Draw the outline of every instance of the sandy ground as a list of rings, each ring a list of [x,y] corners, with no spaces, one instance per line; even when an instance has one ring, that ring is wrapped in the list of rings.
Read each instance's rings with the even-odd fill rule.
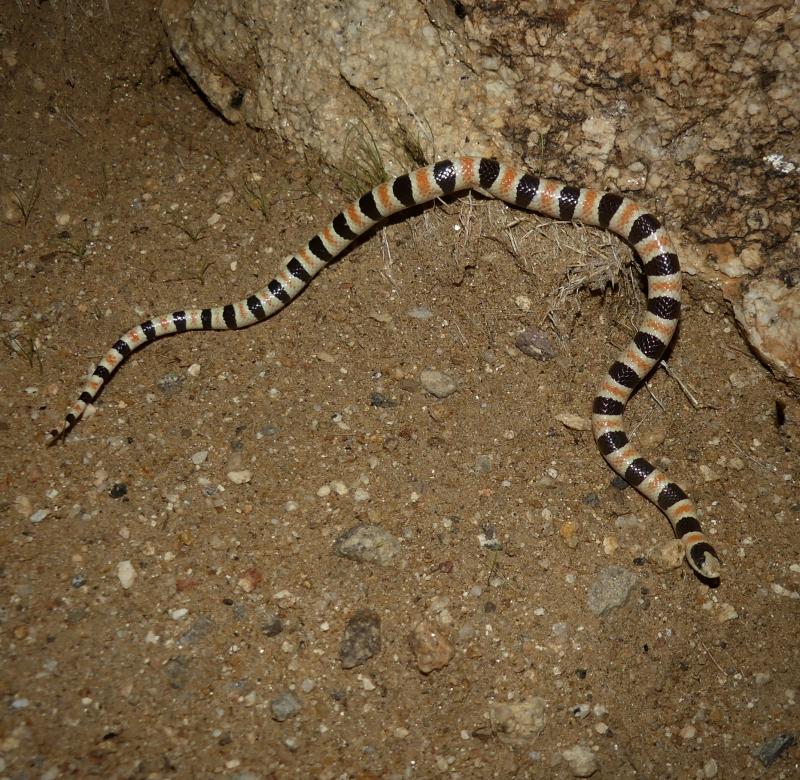
[[[274,320],[242,332],[189,334],[152,344],[129,360],[63,446],[45,448],[45,432],[59,421],[88,369],[127,327],[158,313],[237,300],[269,279],[278,260],[310,237],[345,201],[335,173],[289,153],[272,138],[221,122],[172,65],[156,14],[73,3],[8,4],[2,23],[2,279],[0,563],[0,778],[254,778],[549,777],[798,777],[800,752],[789,746],[767,768],[759,751],[782,734],[798,734],[800,542],[798,405],[749,354],[718,292],[692,281],[670,367],[701,403],[694,408],[676,379],[659,370],[626,415],[641,447],[691,489],[725,568],[719,588],[709,590],[687,568],[658,565],[671,533],[665,518],[633,491],[617,489],[588,432],[565,428],[559,415],[587,416],[595,385],[636,323],[638,302],[620,294],[574,296],[548,317],[565,266],[627,250],[601,233],[551,223],[478,198],[462,198],[399,220],[363,242]],[[626,604],[597,616],[587,598],[613,565],[629,578]],[[343,557],[336,539],[359,523],[376,526],[379,562]],[[543,328],[556,347],[556,358],[540,363],[515,349],[514,337],[525,328]],[[423,369],[445,372],[459,389],[441,401],[421,387]],[[428,674],[421,637],[435,666]]]

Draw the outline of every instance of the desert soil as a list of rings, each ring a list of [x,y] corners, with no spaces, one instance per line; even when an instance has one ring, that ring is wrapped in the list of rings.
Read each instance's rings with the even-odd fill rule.
[[[158,341],[130,358],[63,445],[45,447],[45,433],[59,422],[87,372],[125,329],[159,313],[238,300],[270,279],[280,259],[311,237],[346,201],[340,173],[287,151],[276,138],[226,124],[192,88],[171,59],[157,15],[146,4],[8,2],[0,23],[2,192],[0,563],[0,778],[322,778],[699,777],[798,777],[800,750],[773,741],[798,732],[800,525],[798,404],[749,353],[719,293],[689,277],[681,332],[669,356],[671,375],[659,369],[631,404],[626,418],[638,444],[693,493],[724,566],[720,587],[708,588],[683,565],[669,565],[671,530],[659,512],[631,489],[621,490],[577,418],[587,419],[596,383],[635,327],[642,293],[576,294],[554,303],[566,267],[629,251],[605,233],[552,223],[472,195],[422,210],[371,234],[273,320],[241,332],[193,333]],[[516,335],[525,329],[541,329],[555,347],[555,358],[540,362],[515,348]],[[343,557],[340,536],[365,523],[379,544]],[[593,594],[613,574],[625,603],[598,615]],[[448,375],[458,389],[440,400],[422,386],[426,368]]]

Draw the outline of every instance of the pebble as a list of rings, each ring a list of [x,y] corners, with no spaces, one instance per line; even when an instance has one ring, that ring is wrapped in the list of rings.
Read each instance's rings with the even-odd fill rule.
[[[794,599],[800,599],[800,592],[791,590],[785,587],[778,583],[772,583],[770,588],[776,595],[783,596]]]
[[[579,777],[589,777],[595,773],[599,768],[596,756],[590,748],[582,745],[577,745],[574,747],[563,751],[562,756],[567,762],[574,776]]]
[[[387,565],[399,550],[399,542],[387,531],[380,526],[372,524],[359,524],[348,529],[337,538],[334,544],[334,552],[341,557],[362,562],[375,563],[382,565]]]
[[[524,354],[542,361],[550,360],[556,357],[557,353],[546,334],[538,329],[531,328],[518,333],[515,339],[515,346]]]
[[[555,419],[562,423],[568,429],[580,431],[588,431],[592,429],[591,420],[587,417],[567,412],[563,412],[555,415]]]
[[[532,301],[528,296],[524,295],[517,295],[514,300],[516,305],[519,310],[526,313],[530,311],[532,307]]]
[[[195,619],[190,627],[178,638],[177,643],[180,647],[192,646],[203,640],[213,632],[216,628],[216,624],[212,619],[205,616],[200,616]]]
[[[599,616],[624,605],[638,580],[637,576],[629,570],[619,566],[610,566],[603,569],[589,588],[587,602],[590,611]]]
[[[655,564],[659,571],[667,571],[676,569],[682,565],[684,558],[684,549],[683,544],[680,539],[670,539],[658,545],[650,552],[648,557]]]
[[[796,735],[791,733],[781,733],[757,749],[756,754],[758,758],[765,767],[769,767],[790,747],[796,743]]]
[[[109,491],[110,497],[115,499],[124,497],[128,492],[128,486],[124,483],[114,483]]]
[[[209,454],[208,450],[201,450],[191,455],[191,461],[195,466],[199,466],[204,463],[207,459]]]
[[[688,724],[679,731],[679,735],[682,739],[686,740],[690,740],[695,738],[697,734],[697,730],[695,726],[691,724]]]
[[[570,549],[576,548],[579,542],[577,531],[577,524],[572,521],[566,521],[559,527],[559,534],[563,540]]]
[[[346,495],[349,491],[349,489],[343,481],[339,480],[333,480],[329,483],[331,488],[337,495],[341,496]]]
[[[420,377],[420,381],[424,389],[433,395],[438,398],[445,398],[457,391],[457,385],[454,379],[448,375],[442,372],[430,369],[426,369],[421,372]]]
[[[423,620],[417,623],[409,637],[409,642],[419,670],[424,674],[444,668],[453,658],[454,650],[451,644],[439,630],[427,621]]]
[[[263,574],[255,568],[251,568],[245,572],[241,578],[237,581],[237,586],[246,593],[250,593],[257,588],[259,584],[263,581]]]
[[[713,470],[709,467],[705,465],[700,465],[700,471],[702,476],[705,482],[710,482],[719,480],[719,475]]]
[[[703,769],[703,773],[704,777],[710,780],[717,777],[718,771],[718,764],[716,760],[711,758],[704,762]]]
[[[252,475],[251,471],[246,469],[240,470],[232,470],[227,473],[228,480],[237,485],[245,484],[251,481]]]
[[[524,744],[543,731],[545,724],[546,701],[540,697],[532,697],[531,699],[515,703],[495,702],[490,705],[490,721],[492,725],[492,730],[502,741]]]
[[[603,537],[602,542],[604,553],[609,556],[613,555],[619,547],[619,541],[615,536],[611,535],[607,535]]]
[[[433,312],[428,308],[423,306],[419,306],[413,308],[408,312],[410,317],[420,320],[425,320],[429,319],[433,316]]]
[[[723,623],[732,620],[737,619],[739,615],[735,608],[729,603],[725,602],[720,605],[716,618],[719,623]]]
[[[301,710],[301,703],[292,692],[286,692],[271,700],[270,707],[273,719],[279,722],[282,722],[295,715]]]
[[[588,716],[591,710],[591,705],[586,702],[573,706],[571,710],[572,716],[578,719],[582,719]]]
[[[615,519],[615,527],[620,530],[638,529],[638,528],[642,527],[643,523],[640,517],[632,513],[621,515]]]
[[[340,647],[339,658],[344,669],[349,669],[362,665],[381,650],[380,618],[374,611],[367,609],[360,609],[348,620]]]
[[[117,563],[117,576],[123,589],[128,589],[132,587],[137,576],[137,573],[130,560],[125,560]]]
[[[266,616],[262,625],[262,631],[269,637],[274,637],[280,634],[284,629],[284,623],[278,615],[274,613],[268,613]]]
[[[304,678],[301,683],[301,690],[307,694],[311,692],[316,686],[316,682],[311,678]]]
[[[36,524],[41,522],[50,514],[50,510],[43,508],[35,511],[31,514],[29,518],[30,522]]]

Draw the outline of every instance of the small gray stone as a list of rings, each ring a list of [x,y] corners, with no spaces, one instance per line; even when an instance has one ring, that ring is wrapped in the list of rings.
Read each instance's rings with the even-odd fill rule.
[[[445,398],[457,391],[457,385],[454,379],[445,373],[436,370],[426,369],[421,372],[420,377],[420,381],[424,389],[438,398]]]
[[[182,647],[193,645],[205,638],[217,627],[213,620],[204,616],[199,616],[192,624],[187,631],[182,634],[177,640],[177,644]]]
[[[334,552],[339,556],[353,560],[387,565],[399,550],[399,542],[388,532],[380,526],[371,524],[359,524],[348,529],[339,536],[334,545]]]
[[[550,360],[556,357],[557,353],[547,336],[540,330],[533,328],[529,328],[517,334],[515,338],[515,346],[524,354],[542,361]]]
[[[492,464],[493,460],[491,454],[479,454],[475,460],[475,471],[479,474],[485,474],[490,472],[492,468]]]
[[[767,767],[774,763],[780,756],[784,752],[795,743],[796,739],[795,735],[791,733],[782,733],[760,747],[757,751],[757,755],[762,764]]]
[[[590,611],[599,616],[625,604],[631,591],[635,585],[638,579],[634,573],[620,566],[610,566],[602,570],[589,589],[587,603]]]
[[[72,577],[71,582],[72,587],[77,589],[82,587],[86,584],[87,580],[86,576],[83,574],[77,574]]]
[[[359,609],[350,619],[346,626],[339,652],[339,658],[344,669],[350,669],[363,664],[381,650],[380,618],[374,611],[367,609]]]
[[[301,703],[292,692],[286,692],[270,701],[270,707],[273,719],[277,721],[282,722],[295,715],[301,710]]]
[[[284,627],[284,623],[278,615],[274,613],[268,613],[266,616],[262,625],[263,632],[269,637],[274,637],[282,633]]]

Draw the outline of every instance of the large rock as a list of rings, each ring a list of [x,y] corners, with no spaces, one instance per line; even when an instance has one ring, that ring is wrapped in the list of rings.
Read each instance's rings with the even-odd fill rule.
[[[621,15],[617,0],[577,3],[566,0],[464,0],[458,4],[441,0],[342,0],[317,4],[301,0],[162,0],[161,15],[175,56],[215,107],[229,120],[272,130],[296,150],[312,149],[338,170],[343,181],[376,146],[386,170],[394,174],[445,155],[470,152],[522,161],[530,169],[582,184],[635,194],[668,222],[690,270],[699,278],[724,289],[752,346],[779,377],[797,386],[797,293],[775,281],[797,274],[798,216],[800,212],[800,103],[795,77],[800,68],[800,19],[791,0],[752,0],[731,14],[726,3],[716,1],[682,14],[671,0],[655,0]]]
[[[797,270],[798,277],[793,283],[789,273],[781,274],[776,277],[763,276],[748,283],[743,292],[733,303],[737,321],[743,329],[752,347],[778,378],[787,381],[796,391],[800,389],[800,266]]]
[[[391,159],[394,154],[403,168],[415,162],[419,145],[427,156],[437,149],[512,152],[500,133],[513,97],[513,83],[518,77],[505,67],[488,76],[480,66],[452,6],[444,0],[423,5],[415,0],[349,0],[345,2],[319,3],[302,0],[264,0],[255,3],[238,0],[164,0],[161,15],[176,57],[215,107],[231,122],[244,120],[258,128],[270,128],[296,148],[311,147],[332,165],[342,163],[342,151],[349,134],[372,135]]]

